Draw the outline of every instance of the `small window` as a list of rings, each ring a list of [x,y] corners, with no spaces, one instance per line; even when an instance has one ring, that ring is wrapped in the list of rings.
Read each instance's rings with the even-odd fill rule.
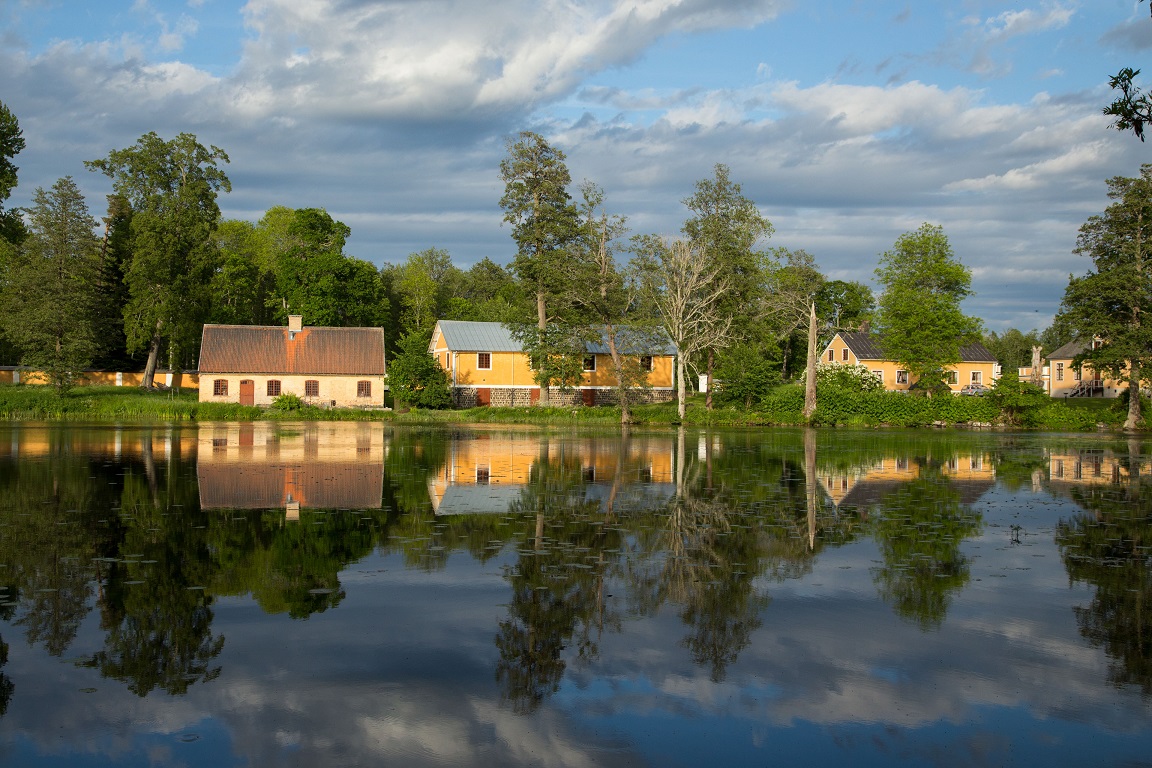
[[[319,397],[319,384],[318,380],[307,380],[305,383],[305,397]]]
[[[228,381],[225,379],[216,379],[213,384],[213,392],[214,396],[228,396]]]
[[[958,383],[958,374],[956,370],[945,371],[945,383],[950,385],[954,385]]]
[[[651,372],[653,369],[653,357],[649,355],[640,357],[640,366],[642,370]]]
[[[596,355],[591,355],[589,356],[585,356],[583,360],[583,370],[587,372],[592,372],[596,371]]]
[[[1061,382],[1064,380],[1064,362],[1056,362],[1056,381]]]
[[[833,362],[835,358],[834,357],[835,353],[833,349],[829,349],[828,352],[828,360],[829,362]]]
[[[1073,381],[1082,381],[1082,371],[1077,369],[1073,369]]]
[[[357,381],[357,397],[362,398],[370,398],[372,395],[372,385],[371,381]]]
[[[278,380],[269,380],[267,383],[267,395],[270,397],[278,397],[281,393],[281,382]]]
[[[582,473],[582,478],[585,483],[592,483],[596,481],[596,470],[595,466],[590,466],[588,467],[584,467]]]
[[[978,371],[971,371],[971,383],[976,384],[982,384],[982,372]]]
[[[842,351],[842,360],[844,361],[848,361],[849,359],[849,350],[846,346]]]
[[[906,385],[908,384],[908,372],[905,370],[898,370],[896,373],[896,383]]]
[[[486,485],[490,483],[490,467],[485,466],[476,468],[476,483],[479,485]]]
[[[481,370],[491,370],[491,354],[486,352],[477,353],[477,368]]]
[[[444,352],[444,366],[445,370],[451,370],[451,352]]]

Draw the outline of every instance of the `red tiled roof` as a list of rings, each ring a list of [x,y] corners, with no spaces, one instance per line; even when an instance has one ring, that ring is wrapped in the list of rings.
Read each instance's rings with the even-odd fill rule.
[[[342,375],[385,375],[384,337],[382,328],[351,328],[305,327],[291,338],[287,327],[269,326],[204,325],[199,367],[201,373],[244,373]]]

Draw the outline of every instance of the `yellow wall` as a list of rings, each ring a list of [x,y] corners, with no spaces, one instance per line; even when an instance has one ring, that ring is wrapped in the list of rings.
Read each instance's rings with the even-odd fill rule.
[[[826,364],[830,362],[845,365],[862,365],[873,371],[879,371],[885,389],[892,391],[906,391],[917,380],[909,373],[906,383],[897,383],[897,373],[904,368],[896,362],[877,360],[860,360],[851,351],[838,333],[824,350],[818,361]],[[972,372],[980,373],[980,383],[990,387],[994,382],[995,362],[962,362],[951,368],[957,372],[956,383],[948,386],[954,392],[959,392],[963,386],[972,382]],[[829,360],[830,351],[834,359]]]
[[[138,387],[143,380],[143,372],[84,371],[78,385],[109,386],[127,386]],[[199,375],[195,372],[180,372],[156,371],[153,383],[174,388],[197,388],[199,384]],[[42,385],[48,383],[44,373],[31,371],[0,370],[0,384],[10,384],[14,382],[17,372],[21,383],[32,385]]]
[[[269,406],[276,398],[267,394],[267,381],[272,380],[281,381],[281,394],[294,393],[307,402],[326,405],[334,402],[339,407],[384,407],[385,380],[384,376],[322,376],[230,374],[204,374],[200,377],[199,402],[221,402],[238,403],[240,396],[240,381],[245,380],[254,381],[254,406]],[[308,379],[319,381],[319,394],[313,398],[305,397],[305,383]],[[359,381],[371,381],[371,397],[357,397],[357,385]],[[215,382],[218,378],[228,382],[228,394],[224,396],[214,396]]]

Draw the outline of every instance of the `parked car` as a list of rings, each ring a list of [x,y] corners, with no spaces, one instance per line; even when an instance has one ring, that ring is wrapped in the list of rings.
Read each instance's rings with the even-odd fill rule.
[[[990,389],[988,386],[977,383],[972,383],[963,386],[959,392],[960,395],[975,396],[984,396]]]

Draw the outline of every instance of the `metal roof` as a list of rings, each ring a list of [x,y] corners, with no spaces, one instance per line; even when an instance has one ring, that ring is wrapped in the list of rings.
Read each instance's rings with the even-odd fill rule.
[[[468,321],[440,320],[438,326],[448,349],[457,352],[523,352],[523,347],[513,336],[510,330],[501,323]],[[628,327],[617,329],[617,344],[623,354],[636,355],[643,354],[676,355],[676,347],[661,329],[645,329]],[[605,333],[601,335],[601,342],[590,342],[586,344],[586,351],[593,354],[609,354]]]
[[[842,332],[838,334],[855,356],[862,361],[881,361],[890,359],[885,354],[882,348],[883,342],[879,336],[868,332]],[[981,343],[967,344],[960,347],[960,357],[962,362],[996,362],[995,358]]]
[[[1072,341],[1063,345],[1046,356],[1048,360],[1070,360],[1088,350],[1088,345],[1081,341]]]
[[[385,375],[384,333],[382,328],[351,328],[305,327],[293,334],[284,326],[265,326],[204,325],[199,366],[200,373],[235,373],[345,375]]]

